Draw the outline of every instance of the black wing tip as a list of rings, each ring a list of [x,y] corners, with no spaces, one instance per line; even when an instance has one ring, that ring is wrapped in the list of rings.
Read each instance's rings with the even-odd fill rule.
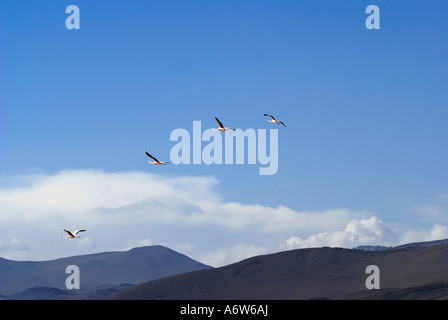
[[[216,120],[220,127],[223,127],[223,125],[221,121],[215,116],[215,120]]]

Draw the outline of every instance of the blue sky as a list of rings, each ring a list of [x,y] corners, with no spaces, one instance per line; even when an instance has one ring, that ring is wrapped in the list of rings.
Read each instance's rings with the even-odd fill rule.
[[[182,181],[180,189],[173,188],[180,195],[204,181],[202,201],[216,196],[223,207],[239,204],[242,216],[249,214],[254,223],[228,227],[210,219],[205,208],[200,206],[205,219],[187,226],[183,235],[167,219],[156,231],[149,228],[137,232],[130,226],[115,243],[107,246],[91,233],[71,249],[76,253],[121,249],[140,243],[164,244],[211,263],[220,264],[250,255],[283,249],[285,241],[295,236],[295,246],[307,246],[319,233],[329,236],[316,244],[348,246],[366,242],[397,243],[410,240],[429,240],[437,236],[448,237],[448,150],[445,146],[448,135],[448,79],[447,4],[443,1],[195,1],[22,1],[0,0],[0,188],[0,200],[4,201],[3,224],[0,228],[0,256],[21,259],[46,258],[69,254],[61,243],[46,250],[31,243],[23,231],[34,222],[44,224],[55,217],[46,211],[47,204],[39,202],[41,209],[13,218],[11,212],[21,212],[33,191],[50,186],[57,190],[66,184],[54,185],[49,181],[71,177],[74,172],[87,178],[78,182],[81,186],[91,183],[88,173],[108,179],[114,174],[124,174],[132,185],[132,173],[138,173],[162,189],[172,179]],[[191,130],[193,121],[201,120],[203,129],[215,127],[215,115],[232,128],[279,129],[279,169],[274,176],[259,176],[258,165],[193,165],[149,166],[145,150],[166,161],[174,144],[168,137],[176,127]],[[339,223],[285,228],[266,234],[252,229],[275,222],[253,217],[254,207],[264,208],[279,219],[285,207],[293,222],[302,213],[331,221],[332,210],[345,210]],[[367,30],[365,7],[374,3],[380,8],[380,30]],[[73,3],[80,8],[80,30],[67,30],[65,8]],[[364,238],[348,227],[352,221],[367,233],[377,229],[393,231],[393,238]],[[42,230],[41,243],[53,241],[56,232],[74,222],[62,212],[61,226]],[[271,113],[286,123],[287,129],[267,124],[264,113]],[[332,238],[345,230],[344,236],[356,237],[358,242],[338,242]],[[91,226],[72,226],[94,230],[100,222],[91,220]],[[144,203],[147,199],[143,196],[123,203]],[[71,204],[68,200],[60,209],[70,212]],[[98,218],[95,206],[83,209],[96,211],[87,217]],[[88,196],[104,198],[99,189]],[[121,214],[133,216],[118,204]],[[79,201],[89,203],[90,199],[80,197]],[[14,191],[21,196],[12,201]],[[230,254],[241,249],[241,255]]]

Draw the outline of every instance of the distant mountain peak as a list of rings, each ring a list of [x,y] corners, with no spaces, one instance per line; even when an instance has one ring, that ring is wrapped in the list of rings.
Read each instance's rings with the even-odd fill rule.
[[[127,251],[116,251],[74,256],[45,261],[17,261],[0,259],[0,293],[6,296],[37,287],[49,287],[66,291],[65,282],[67,275],[65,271],[68,265],[76,265],[80,269],[81,289],[103,285],[138,284],[163,277],[212,267],[201,263],[171,249],[160,245],[133,248]],[[46,292],[43,290],[36,290],[30,292]]]

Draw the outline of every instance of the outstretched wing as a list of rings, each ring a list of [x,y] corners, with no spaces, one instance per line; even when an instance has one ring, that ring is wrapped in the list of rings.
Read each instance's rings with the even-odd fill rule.
[[[147,152],[145,150],[146,155],[152,159],[157,162],[159,162],[156,158],[152,156]]]
[[[287,126],[281,121],[277,121],[285,127]]]
[[[272,118],[272,120],[276,120],[275,119],[272,115],[268,114],[264,114],[264,116],[268,116]]]
[[[216,120],[220,128],[224,128],[223,124],[219,121],[217,117],[215,117]]]
[[[81,229],[80,230],[76,230],[72,233],[76,236],[79,232],[84,232],[87,230]]]
[[[69,236],[74,237],[74,235],[69,231],[65,229],[63,229]]]

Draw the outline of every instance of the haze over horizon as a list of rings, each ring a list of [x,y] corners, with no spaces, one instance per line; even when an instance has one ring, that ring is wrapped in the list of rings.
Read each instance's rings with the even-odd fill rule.
[[[144,1],[76,1],[71,3],[23,1],[0,1],[0,93],[0,257],[15,260],[45,260],[82,254],[126,250],[136,246],[161,244],[215,268],[256,255],[296,248],[328,246],[350,248],[362,245],[395,245],[448,238],[448,150],[445,146],[448,135],[448,82],[447,3],[433,0],[424,2],[374,1],[381,11],[381,29],[372,31],[365,27],[367,1],[254,1]],[[231,128],[262,130],[278,129],[278,171],[270,176],[259,175],[260,164],[184,164],[160,166],[149,165],[145,150],[162,161],[170,161],[170,151],[176,143],[169,136],[178,127],[193,133],[193,121],[201,121],[203,130],[216,127],[214,116]],[[68,4],[80,7],[80,30],[68,30],[65,25]],[[63,229],[86,229],[79,239],[62,239]],[[265,112],[285,122],[287,128],[266,122]]]

